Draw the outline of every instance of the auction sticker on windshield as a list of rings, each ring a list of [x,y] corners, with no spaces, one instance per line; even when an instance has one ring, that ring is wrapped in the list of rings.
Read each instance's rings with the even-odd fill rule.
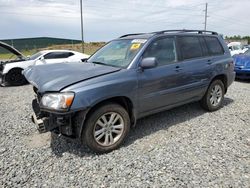
[[[139,46],[142,44],[138,43],[135,43],[131,45],[130,49],[132,50],[136,50],[141,47]]]
[[[144,39],[135,39],[130,42],[132,43],[144,43],[148,40]]]

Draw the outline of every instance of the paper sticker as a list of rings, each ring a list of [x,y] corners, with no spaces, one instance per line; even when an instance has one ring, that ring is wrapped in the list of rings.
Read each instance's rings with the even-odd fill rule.
[[[144,39],[134,39],[134,41],[133,39],[131,43],[144,43],[148,40]]]
[[[132,45],[130,49],[133,50],[135,50],[139,48],[140,48],[141,43],[140,45],[140,43],[136,43],[132,44]]]

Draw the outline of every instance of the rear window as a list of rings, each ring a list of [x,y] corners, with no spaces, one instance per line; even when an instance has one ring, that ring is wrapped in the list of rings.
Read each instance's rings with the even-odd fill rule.
[[[214,37],[204,37],[205,40],[207,45],[208,49],[210,55],[220,55],[224,54],[224,51],[218,39]]]
[[[182,59],[190,59],[195,58],[202,57],[202,51],[198,37],[190,36],[182,36],[184,37],[179,37],[178,41],[182,57]]]

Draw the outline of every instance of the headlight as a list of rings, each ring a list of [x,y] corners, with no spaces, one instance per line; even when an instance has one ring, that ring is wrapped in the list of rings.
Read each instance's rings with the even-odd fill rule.
[[[46,94],[42,97],[41,102],[41,107],[54,110],[68,110],[70,107],[73,101],[74,97],[74,93],[70,92],[72,93],[52,93]]]

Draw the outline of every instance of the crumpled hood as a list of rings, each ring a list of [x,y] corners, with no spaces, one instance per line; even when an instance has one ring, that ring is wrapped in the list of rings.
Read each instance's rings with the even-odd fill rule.
[[[241,54],[242,55],[235,55],[233,56],[235,64],[235,67],[250,68],[250,56]]]
[[[60,63],[58,64],[53,64],[33,66],[30,68],[26,69],[23,73],[27,80],[38,89],[39,92],[43,93],[49,91],[59,91],[65,88],[70,85],[86,80],[96,77],[115,72],[120,70],[120,68],[113,67],[109,66],[99,65],[91,63]]]

